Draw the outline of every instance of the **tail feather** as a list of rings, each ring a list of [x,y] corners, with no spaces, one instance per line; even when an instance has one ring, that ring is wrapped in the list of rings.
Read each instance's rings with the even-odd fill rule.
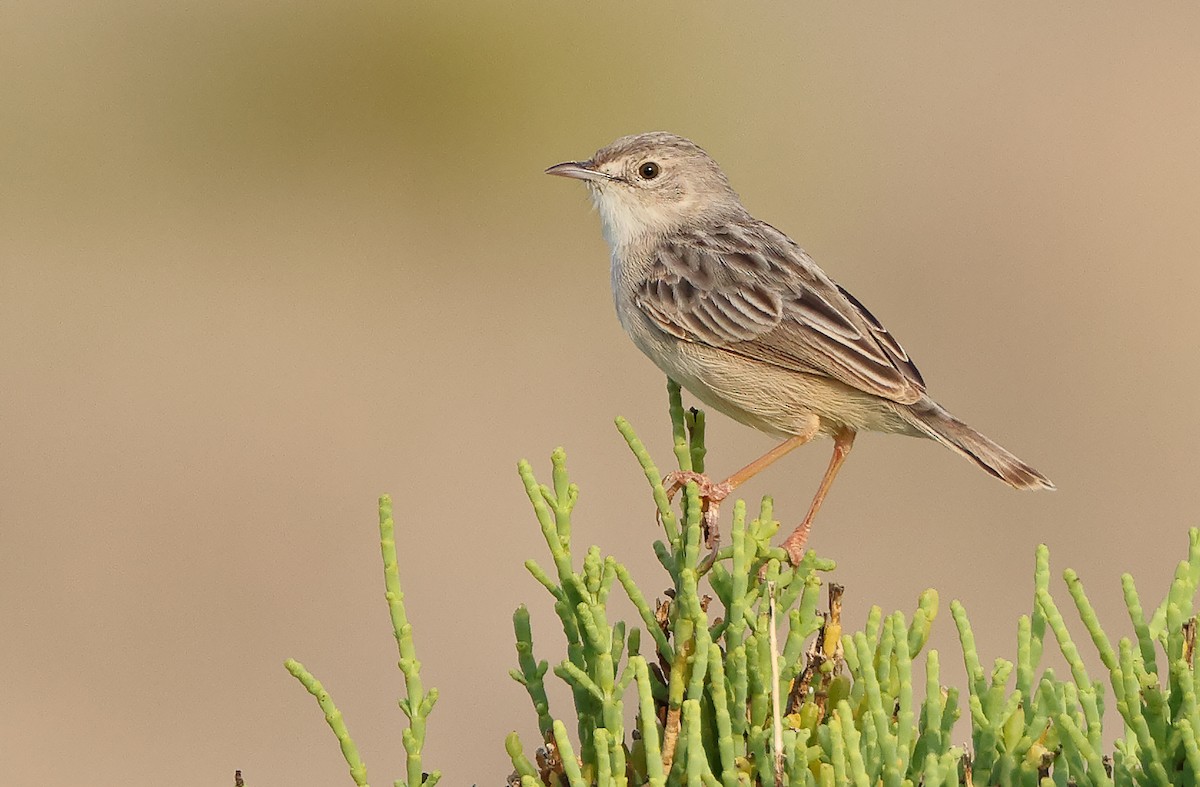
[[[930,402],[925,407],[919,403],[908,409],[915,426],[922,432],[974,462],[990,474],[1017,489],[1055,489],[1054,484],[1046,477],[995,442],[956,418],[936,403]]]

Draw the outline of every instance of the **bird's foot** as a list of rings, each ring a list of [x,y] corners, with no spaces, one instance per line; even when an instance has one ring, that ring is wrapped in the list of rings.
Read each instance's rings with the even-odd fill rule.
[[[798,566],[803,557],[807,541],[811,528],[811,520],[807,518],[783,541],[782,548],[788,553],[790,563],[794,566]]]
[[[699,495],[702,501],[718,504],[733,491],[731,484],[727,481],[718,483],[714,482],[706,475],[690,471],[672,471],[663,480],[665,490],[669,501],[690,482],[697,483]]]
[[[806,519],[802,524],[795,529],[781,545],[788,557],[788,562],[794,567],[798,567],[804,555],[807,541],[811,527],[811,521]],[[758,575],[759,581],[766,581],[767,575],[768,563],[764,563],[759,570]]]
[[[702,523],[706,547],[714,550],[719,543],[719,504],[732,492],[733,486],[729,481],[715,483],[708,476],[690,471],[673,471],[664,478],[664,488],[669,500],[690,482],[697,483],[703,513]]]

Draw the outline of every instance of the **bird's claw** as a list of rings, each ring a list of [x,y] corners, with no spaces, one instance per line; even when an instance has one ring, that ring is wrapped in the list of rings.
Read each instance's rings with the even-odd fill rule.
[[[794,568],[799,567],[806,551],[806,544],[808,533],[807,528],[799,538],[794,539],[790,536],[781,546],[788,558],[788,565]],[[769,562],[765,562],[758,571],[758,577],[760,581],[766,581],[767,577]],[[781,570],[787,566],[781,565]]]
[[[732,492],[732,486],[728,481],[717,483],[713,482],[707,475],[690,471],[672,471],[663,480],[665,490],[669,501],[690,482],[697,483],[700,500],[706,501],[711,504],[718,504]]]
[[[706,546],[714,550],[719,543],[719,505],[732,492],[733,486],[727,481],[715,483],[704,474],[683,470],[670,472],[664,479],[664,489],[669,501],[688,483],[696,482],[704,516],[702,522]]]
[[[807,540],[811,530],[811,519],[806,519],[794,532],[789,535],[782,545],[783,549],[787,552],[790,562],[794,566],[799,566],[806,550]]]

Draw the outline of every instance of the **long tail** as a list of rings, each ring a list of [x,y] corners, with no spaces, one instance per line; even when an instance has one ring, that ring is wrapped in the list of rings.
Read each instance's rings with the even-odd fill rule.
[[[906,413],[917,428],[932,438],[974,462],[990,474],[1017,489],[1055,489],[1054,484],[1042,474],[990,439],[962,422],[931,400],[926,400],[906,408]]]

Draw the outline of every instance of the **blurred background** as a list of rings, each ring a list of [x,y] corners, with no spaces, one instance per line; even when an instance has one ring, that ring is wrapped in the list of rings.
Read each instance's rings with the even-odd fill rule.
[[[380,492],[397,496],[402,575],[427,681],[443,693],[429,726],[426,763],[445,770],[445,784],[499,785],[509,771],[502,737],[515,728],[532,748],[537,726],[524,691],[510,680],[512,608],[530,603],[540,657],[558,660],[561,638],[546,595],[521,565],[546,551],[514,470],[525,456],[547,477],[549,451],[563,444],[581,491],[574,543],[595,543],[627,564],[649,592],[663,586],[648,544],[657,535],[643,479],[611,422],[628,416],[664,466],[671,458],[663,378],[624,336],[612,312],[606,248],[582,186],[541,174],[548,164],[584,157],[621,134],[664,128],[692,137],[721,162],[752,212],[791,234],[904,341],[940,402],[1051,476],[1057,493],[1015,493],[931,441],[863,436],[814,528],[813,547],[838,561],[850,624],[860,626],[871,603],[910,611],[926,586],[943,594],[935,635],[948,684],[963,681],[948,600],[967,604],[984,659],[1015,655],[1016,616],[1030,609],[1034,545],[1049,543],[1056,573],[1076,567],[1113,634],[1127,633],[1118,575],[1130,570],[1157,604],[1200,506],[1196,472],[1200,250],[1200,8],[1180,3],[1120,7],[1019,2],[968,6],[585,4],[77,2],[8,3],[0,13],[0,666],[0,783],[228,785],[239,767],[253,786],[349,783],[337,746],[313,700],[282,668],[285,657],[300,658],[332,691],[377,783],[402,774],[400,678],[382,594],[375,507]],[[800,519],[828,459],[828,442],[792,454],[742,490],[751,501],[770,492],[787,527]],[[771,440],[713,414],[709,469],[722,476],[767,449]],[[560,690],[555,714],[571,713]]]

